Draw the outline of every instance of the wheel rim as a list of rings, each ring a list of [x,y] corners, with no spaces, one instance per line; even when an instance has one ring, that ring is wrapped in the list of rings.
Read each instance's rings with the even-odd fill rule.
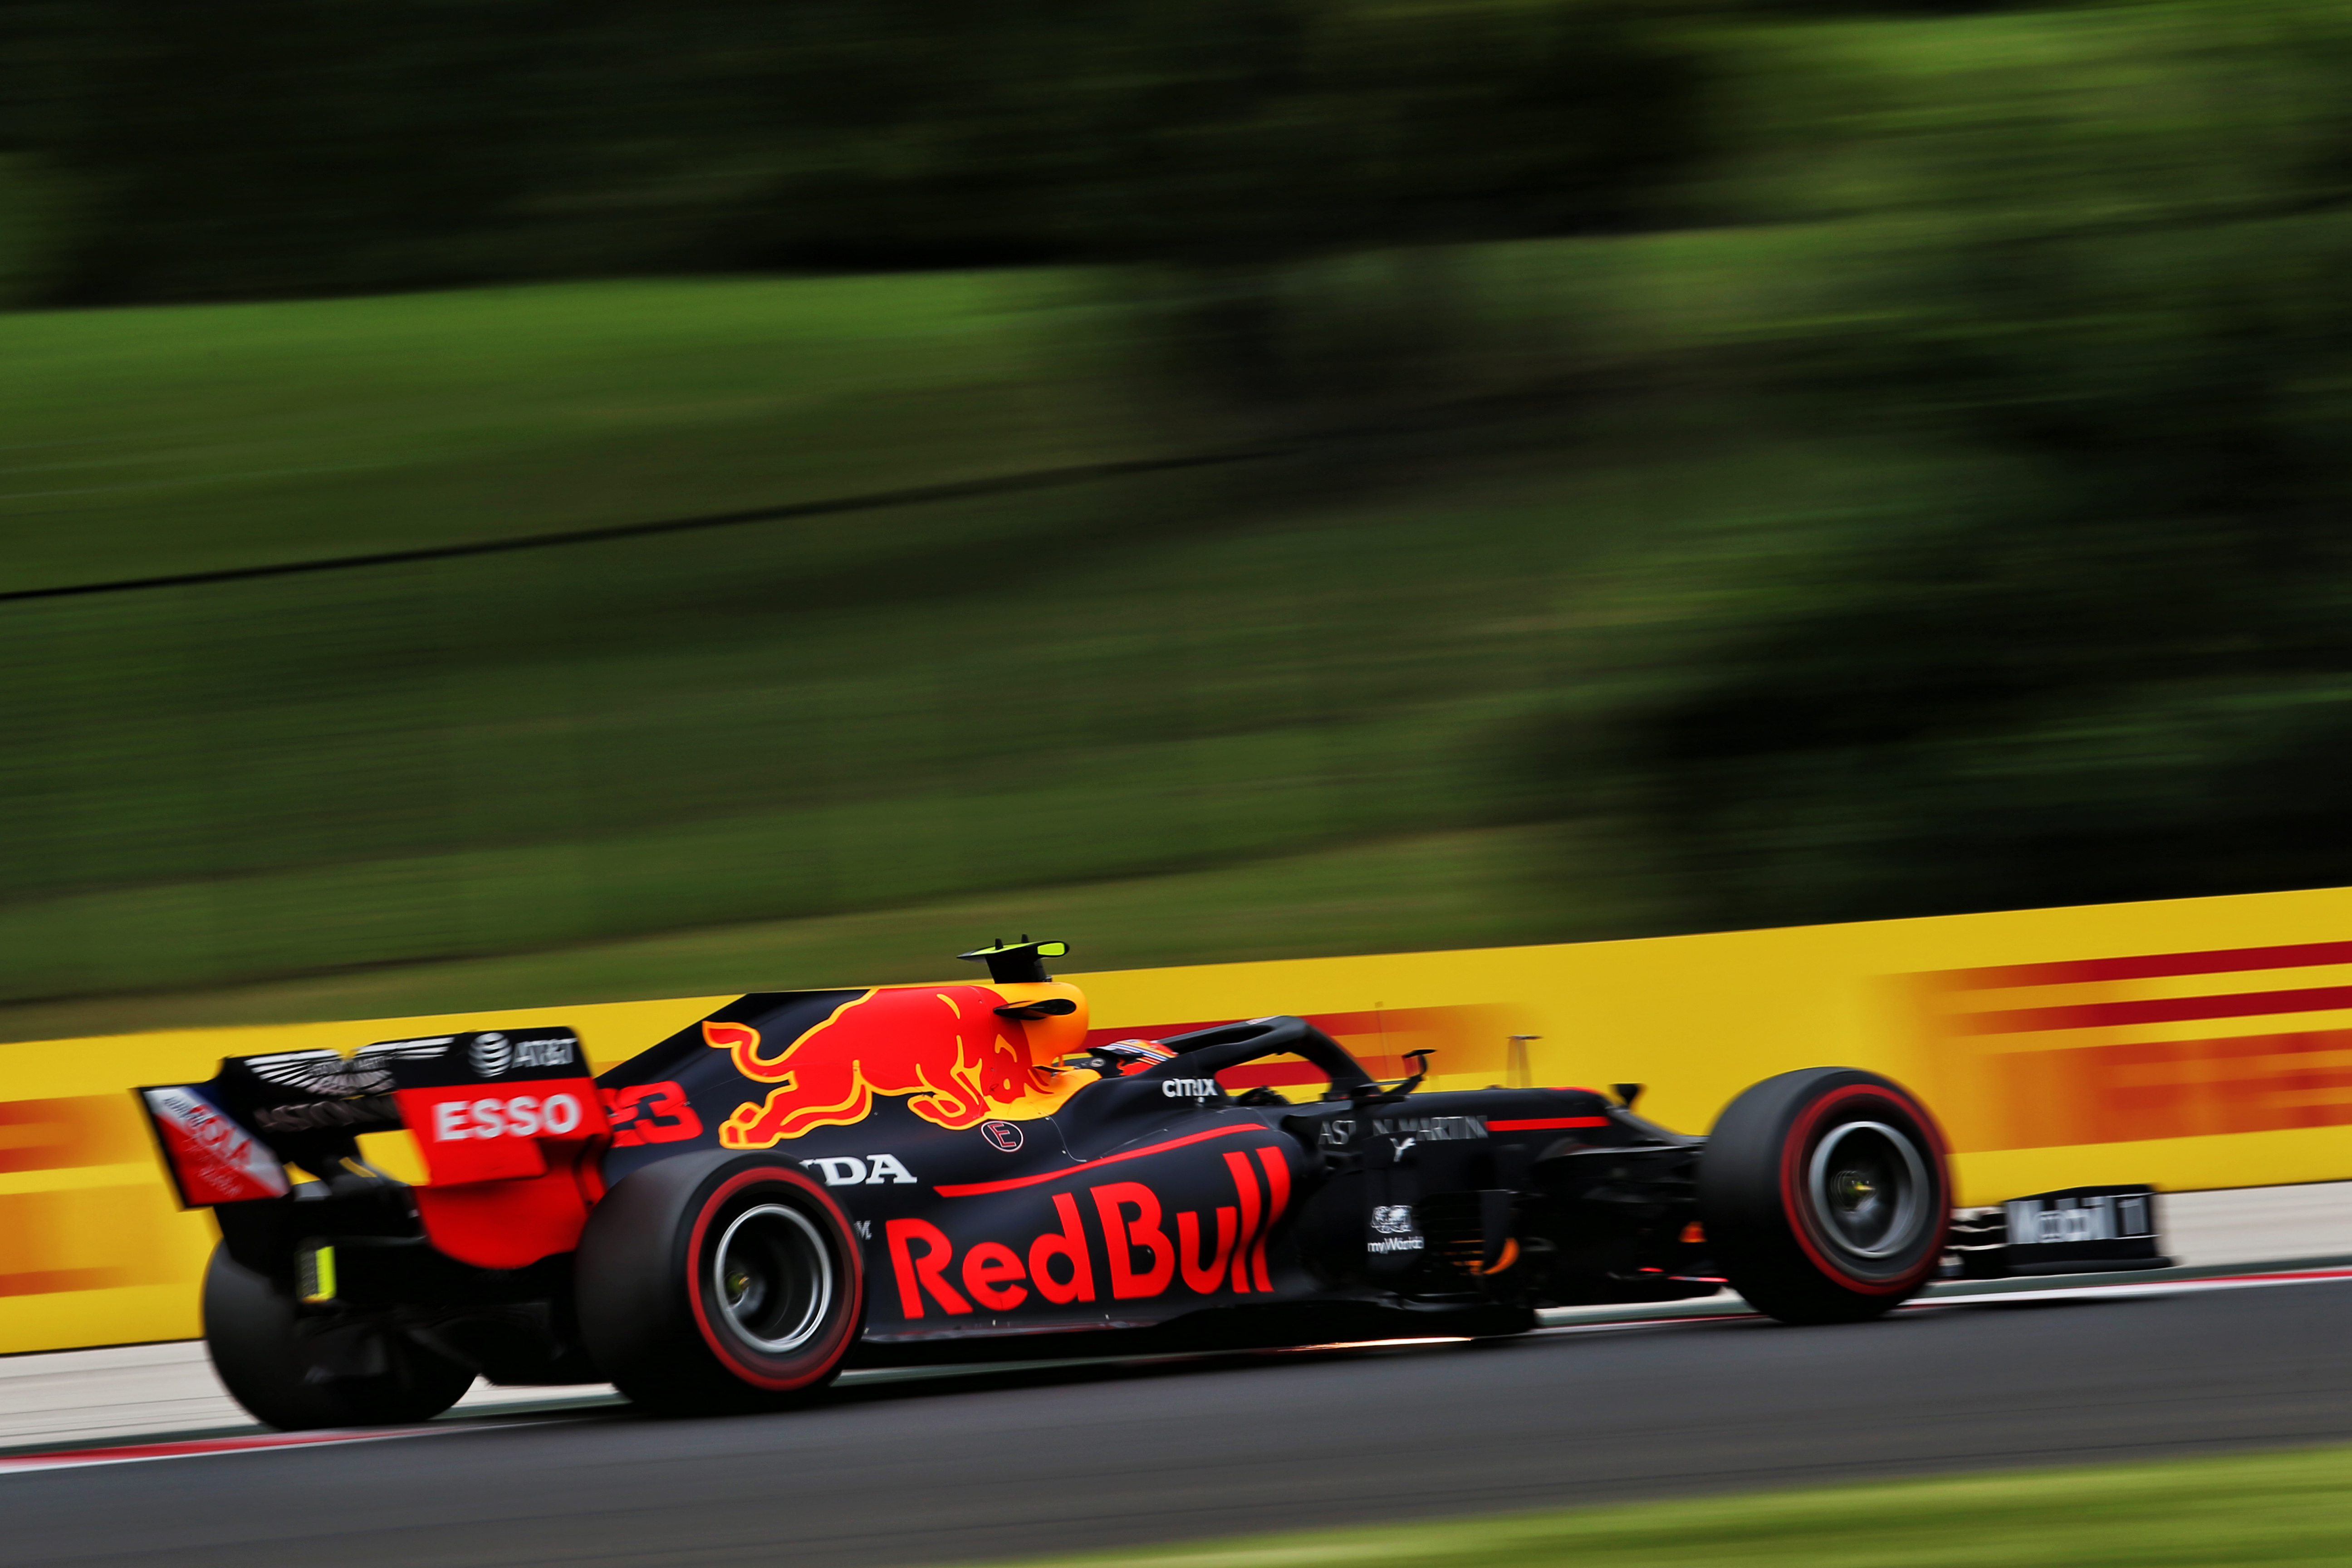
[[[796,1207],[767,1203],[745,1210],[727,1226],[713,1255],[711,1286],[719,1318],[732,1335],[764,1353],[783,1354],[797,1351],[817,1337],[826,1320],[836,1286],[832,1254],[817,1226]]]
[[[1849,1257],[1875,1262],[1899,1258],[1919,1242],[1930,1213],[1928,1171],[1925,1161],[1911,1136],[1885,1122],[1847,1122],[1832,1130],[1817,1145],[1810,1165],[1809,1194],[1824,1238]]]

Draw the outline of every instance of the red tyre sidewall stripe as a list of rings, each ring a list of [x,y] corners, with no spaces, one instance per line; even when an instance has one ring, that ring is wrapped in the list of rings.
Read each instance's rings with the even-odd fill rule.
[[[1853,1084],[1831,1091],[1801,1111],[1784,1141],[1781,1167],[1781,1201],[1789,1229],[1810,1261],[1828,1278],[1845,1289],[1866,1295],[1893,1295],[1911,1290],[1934,1269],[1940,1257],[1948,1226],[1950,1199],[1948,1157],[1939,1129],[1923,1107],[1897,1089],[1880,1084]],[[1858,1279],[1832,1261],[1812,1237],[1809,1209],[1804,1201],[1804,1164],[1813,1143],[1813,1135],[1832,1107],[1857,1097],[1880,1099],[1900,1109],[1925,1139],[1936,1168],[1936,1236],[1916,1266],[1893,1279],[1874,1280]]]
[[[700,1202],[689,1237],[686,1260],[688,1299],[703,1343],[731,1374],[752,1385],[773,1392],[789,1392],[814,1383],[834,1366],[862,1318],[863,1259],[854,1240],[842,1250],[850,1310],[843,1317],[844,1331],[831,1352],[817,1356],[809,1371],[783,1379],[746,1363],[734,1352],[729,1338],[710,1319],[705,1306],[700,1278],[704,1242],[713,1218],[734,1194],[750,1185],[776,1182],[794,1188],[813,1199],[832,1215],[841,1237],[856,1235],[837,1205],[823,1188],[800,1171],[779,1165],[743,1171],[729,1178]]]

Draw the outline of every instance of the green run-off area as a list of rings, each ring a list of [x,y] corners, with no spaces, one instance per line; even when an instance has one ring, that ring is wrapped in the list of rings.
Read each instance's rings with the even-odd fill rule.
[[[1482,1568],[1497,1563],[1612,1568],[2170,1568],[2352,1563],[2352,1449],[2334,1448],[1704,1499],[1263,1538],[1167,1551],[1055,1560],[1064,1568],[1084,1563],[1145,1568]]]
[[[1055,472],[1067,482],[704,531],[321,574],[0,605],[0,1034],[923,977],[973,940],[1052,925],[1083,968],[1656,933],[2337,885],[2352,880],[2352,551],[2346,534],[2351,28],[2317,0],[1946,14],[1742,12],[1659,22],[1678,69],[1638,114],[1690,114],[1695,137],[1631,206],[1540,210],[1568,167],[1523,165],[1480,97],[1428,96],[1404,26],[1471,27],[1447,12],[1345,7],[1414,68],[1309,98],[1313,124],[1356,126],[1367,102],[1498,153],[1487,216],[1455,210],[1459,149],[1406,172],[1434,228],[1300,212],[1277,185],[1193,181],[1143,248],[984,249],[1068,264],[867,276],[558,282],[372,297],[39,310],[0,317],[0,593],[655,521]],[[200,269],[17,299],[139,301],[628,270],[616,250],[420,272],[324,216],[299,282],[215,247]],[[1291,120],[1252,109],[1183,168],[1260,171],[1254,137]],[[206,233],[255,242],[171,181],[139,188]],[[1069,481],[1069,469],[1237,451],[1243,460]],[[378,84],[401,103],[438,101],[424,71]],[[1348,167],[1395,163],[1349,131]],[[1358,217],[1404,197],[1373,179]]]
[[[1872,479],[1866,448],[1770,439],[1701,406],[1678,417],[1714,427],[1705,462],[1669,460],[1635,420],[1565,422],[1543,407],[1330,439],[1258,438],[1274,455],[1234,464],[682,534],[321,574],[0,605],[0,1000],[59,1002],[536,952],[551,957],[467,986],[442,974],[368,994],[383,1009],[922,974],[988,928],[1051,919],[1086,884],[1129,889],[1065,934],[1087,965],[1532,939],[1624,929],[1627,907],[1560,896],[1552,834],[1517,826],[1522,728],[1591,668],[1595,633],[1677,614],[1706,574],[1647,563]],[[884,491],[1236,445],[1233,432],[1155,413],[1148,390],[1102,369],[1121,318],[1068,273],[585,286],[332,302],[0,318],[0,401],[23,440],[0,458],[7,589],[416,547]],[[590,947],[619,938],[923,906],[959,900],[866,960],[837,941],[814,968],[794,944],[654,965]],[[1528,287],[1658,286],[1646,269],[1601,247],[1490,258]],[[19,1016],[18,1030],[126,1026],[111,1001]],[[1336,892],[1312,856],[1384,843]],[[1307,855],[1294,879],[1251,870]],[[1179,875],[1158,898],[1134,880]]]

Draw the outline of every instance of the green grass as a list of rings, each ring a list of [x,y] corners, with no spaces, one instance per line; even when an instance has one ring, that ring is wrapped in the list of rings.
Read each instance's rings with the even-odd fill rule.
[[[419,546],[802,500],[1164,450],[1167,432],[1144,429],[1115,394],[1099,302],[1083,274],[1034,272],[898,278],[559,285],[359,300],[0,315],[0,589]]]
[[[1528,815],[1528,726],[1641,675],[1624,634],[1689,623],[1767,555],[1915,479],[1911,456],[1771,423],[1711,395],[1514,413],[1260,463],[698,533],[316,576],[0,606],[0,997],[19,1021],[129,1017],[110,1000],[144,992],[150,1021],[310,1005],[444,1005],[427,974],[494,1003],[924,972],[987,921],[1057,910],[1090,964],[1617,935],[1672,923],[1616,869],[1549,838],[1509,861],[1469,852],[1434,897],[1386,897],[1378,872],[1398,844],[1459,845]],[[1007,275],[569,286],[393,299],[0,317],[0,587],[209,568],[698,512],[1196,447],[1202,429],[1143,417],[1154,399],[1107,370],[1120,329],[1100,278]],[[1662,237],[1645,266],[1635,241],[1478,253],[1463,272],[1499,321],[1562,291],[1606,302],[1619,358],[1706,294],[1733,321],[1761,308],[1732,289],[1739,237]],[[1503,377],[1579,362],[1531,340],[1494,363]],[[1344,900],[1302,889],[1351,853],[1365,869]],[[1804,233],[1756,240],[1772,258],[1822,247]]]
[[[1498,1563],[1581,1568],[2220,1568],[2224,1565],[2346,1563],[2352,1561],[2352,1448],[2335,1448],[1769,1493],[1334,1531],[1053,1560],[1057,1568],[1486,1568]]]
[[[2209,30],[2191,7],[1719,25],[1737,148],[1689,208],[1766,224],[1462,249],[1434,259],[1452,348],[1411,394],[1429,403],[1541,385],[1564,397],[1479,403],[1485,423],[1327,446],[1287,460],[544,552],[129,595],[0,605],[0,1031],[29,1033],[914,975],[987,928],[1055,923],[1090,966],[1635,934],[1688,921],[1619,844],[1513,826],[1558,810],[1567,783],[1531,772],[1529,736],[1564,713],[1601,713],[1757,604],[1824,534],[1901,527],[1929,499],[2001,479],[1946,452],[1850,434],[1861,416],[1755,397],[1752,359],[1799,328],[1867,331],[1876,270],[1906,245],[1935,248],[1955,192],[2104,190],[2120,149],[2162,185],[2239,119],[2292,128],[2334,94],[2321,61],[2299,95],[2171,89]],[[1224,446],[1242,425],[1174,398],[1117,278],[1066,269],[937,276],[574,284],[340,300],[0,315],[0,590],[369,552],[705,513]],[[1394,308],[1392,257],[1326,262],[1295,280],[1345,342],[1352,308]],[[2012,179],[2017,135],[2042,173]]]
[[[483,958],[358,967],[311,978],[191,992],[168,990],[0,1007],[0,1040],[75,1037],[162,1028],[409,1016],[443,1011],[508,1008],[937,978],[953,966],[949,956],[980,936],[1023,928],[1074,937],[1073,972],[1397,950],[1399,934],[1438,932],[1468,947],[1533,942],[1587,933],[1639,902],[1632,879],[1592,879],[1569,899],[1542,870],[1570,855],[1598,873],[1609,864],[1605,852],[1554,826],[1520,826],[1412,837],[1199,871],[1073,885],[1008,889],[895,909],[705,928]]]

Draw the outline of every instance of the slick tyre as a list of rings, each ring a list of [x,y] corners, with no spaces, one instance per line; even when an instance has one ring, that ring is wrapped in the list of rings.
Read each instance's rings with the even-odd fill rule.
[[[223,1247],[216,1247],[206,1272],[201,1302],[205,1337],[211,1361],[224,1386],[245,1409],[268,1425],[288,1430],[424,1422],[449,1408],[472,1385],[475,1373],[388,1328],[307,1316],[276,1282],[236,1263]],[[329,1375],[333,1362],[372,1369],[363,1374]]]
[[[1714,1258],[1733,1288],[1759,1310],[1788,1323],[1847,1322],[1880,1316],[1916,1292],[1937,1269],[1945,1244],[1953,1192],[1946,1143],[1928,1110],[1909,1092],[1885,1078],[1860,1069],[1820,1068],[1785,1073],[1753,1085],[1736,1099],[1717,1121],[1700,1158],[1697,1194],[1700,1219]]]
[[[576,1301],[583,1340],[595,1366],[635,1403],[660,1414],[696,1415],[775,1408],[806,1399],[836,1375],[858,1334],[865,1302],[862,1256],[846,1218],[824,1189],[792,1162],[771,1155],[712,1152],[667,1159],[626,1176],[593,1210],[575,1256]]]

